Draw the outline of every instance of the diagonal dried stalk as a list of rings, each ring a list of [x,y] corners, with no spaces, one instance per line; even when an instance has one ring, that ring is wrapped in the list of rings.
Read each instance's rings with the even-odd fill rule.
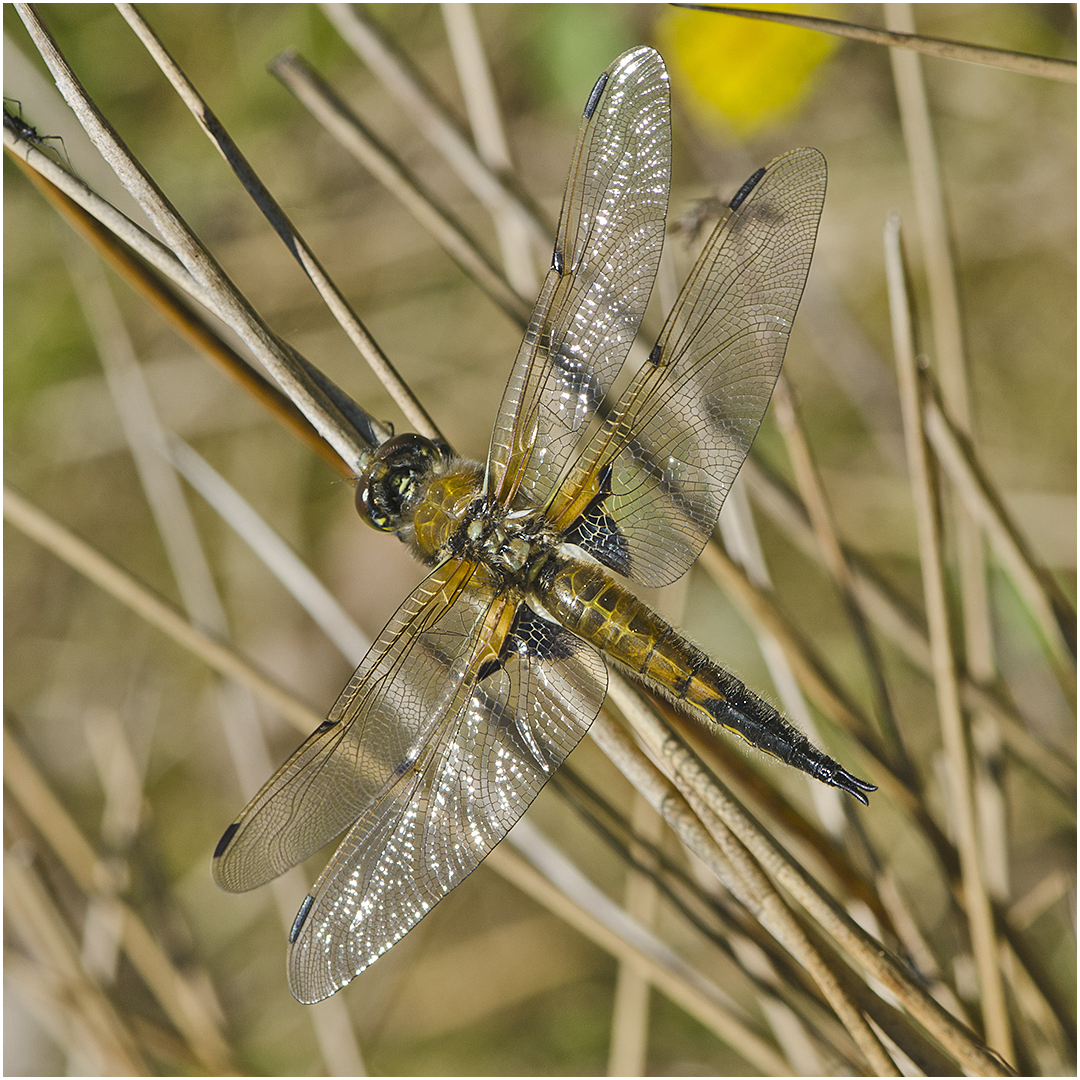
[[[119,900],[123,916],[122,946],[129,959],[178,1030],[185,1036],[195,1057],[211,1072],[233,1072],[231,1053],[214,1016],[187,977],[178,970],[135,913]],[[67,871],[88,895],[104,895],[114,899],[120,894],[120,886],[52,792],[48,784],[5,727],[4,738],[5,784],[24,812],[63,863]]]
[[[246,343],[319,432],[354,470],[364,459],[368,450],[352,436],[352,429],[331,400],[262,321],[179,216],[142,167],[132,157],[123,142],[93,104],[31,4],[15,6],[62,93],[95,144],[194,279],[212,294],[216,309]]]
[[[413,425],[425,436],[437,440],[442,438],[436,426],[412,393],[405,386],[390,362],[363,325],[339,289],[331,282],[314,253],[251,167],[213,112],[198,93],[135,7],[130,4],[118,4],[118,8],[207,135],[216,146],[317,289],[329,309]]]
[[[920,541],[920,563],[922,568],[939,716],[950,767],[950,792],[955,816],[966,912],[970,925],[988,1031],[1011,1057],[1012,1047],[998,957],[999,949],[981,863],[969,759],[947,608],[938,497],[921,423],[911,316],[904,285],[904,269],[899,243],[899,220],[894,218],[886,228],[886,263],[889,279],[893,331]]]
[[[898,49],[904,49],[937,57],[996,67],[1006,70],[1066,82],[1077,82],[1076,62],[974,45],[970,43],[939,39],[891,28],[884,30],[843,21],[799,14],[731,7],[721,5],[680,3],[674,6],[726,15],[775,22],[785,25],[823,32]]]

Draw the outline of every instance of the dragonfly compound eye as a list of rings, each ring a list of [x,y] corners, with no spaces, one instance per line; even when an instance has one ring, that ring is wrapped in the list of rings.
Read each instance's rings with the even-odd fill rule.
[[[360,478],[356,491],[356,508],[363,520],[380,531],[394,532],[411,518],[411,511],[422,496],[436,467],[444,461],[441,451],[429,440],[412,432],[394,437],[380,446],[367,470]]]

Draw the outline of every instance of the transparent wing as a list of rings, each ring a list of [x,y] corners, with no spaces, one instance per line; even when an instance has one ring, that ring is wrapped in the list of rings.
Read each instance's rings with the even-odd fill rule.
[[[544,504],[576,446],[581,428],[591,419],[626,358],[648,301],[662,249],[670,175],[670,109],[667,71],[657,52],[641,46],[620,56],[602,75],[586,106],[566,187],[551,270],[546,277],[504,393],[488,453],[487,490],[507,504],[521,492],[529,504]]]
[[[294,924],[289,962],[289,985],[296,999],[311,1004],[337,991],[408,932],[441,899],[471,872],[519,819],[545,783],[585,733],[599,709],[606,691],[606,670],[599,653],[567,631],[532,614],[523,604],[498,650],[499,656],[471,670],[465,690],[440,722],[415,765],[400,774],[379,799],[353,826],[309,895]],[[469,602],[483,595],[474,589]]]
[[[637,374],[616,410],[595,436],[551,502],[548,513],[560,530],[606,565],[644,584],[656,586],[674,581],[692,565],[713,530],[719,511],[756,434],[777,379],[810,264],[826,187],[826,163],[819,151],[804,147],[774,160],[744,185],[708,241],[668,319],[647,364]]]
[[[263,787],[221,839],[213,861],[213,878],[227,891],[246,891],[265,883],[315,853],[379,803],[420,756],[436,728],[456,706],[456,695],[467,674],[470,651],[482,630],[484,612],[479,600],[465,602],[478,568],[468,563],[446,562],[429,575],[397,611],[354,674],[326,719]]]

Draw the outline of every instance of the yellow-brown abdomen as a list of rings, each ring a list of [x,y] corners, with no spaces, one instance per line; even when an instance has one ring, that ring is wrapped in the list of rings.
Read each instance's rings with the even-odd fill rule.
[[[545,609],[564,626],[672,697],[692,703],[695,696],[715,697],[721,692],[708,677],[709,659],[599,566],[552,554],[533,587]],[[699,673],[705,676],[705,684],[696,688]]]

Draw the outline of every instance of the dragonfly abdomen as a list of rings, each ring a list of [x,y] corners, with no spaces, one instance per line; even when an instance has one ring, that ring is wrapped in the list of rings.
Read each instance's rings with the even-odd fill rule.
[[[865,793],[875,787],[855,777],[817,747],[775,709],[701,651],[606,572],[602,567],[552,554],[538,575],[534,588],[545,609],[567,629],[594,645],[653,689],[707,726],[721,726],[763,751],[829,785],[840,787],[866,803]]]

